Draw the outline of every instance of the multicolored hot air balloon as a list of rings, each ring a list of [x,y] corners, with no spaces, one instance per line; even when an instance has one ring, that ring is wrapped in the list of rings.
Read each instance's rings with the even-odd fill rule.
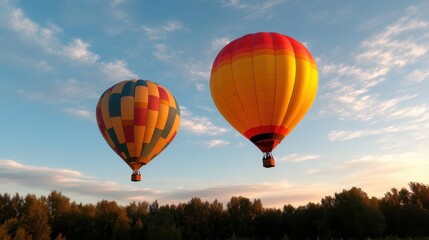
[[[98,102],[96,109],[96,115],[97,123],[102,134],[109,145],[130,167],[133,171],[131,178],[132,181],[141,181],[141,176],[139,170],[142,166],[148,163],[167,147],[176,135],[180,124],[180,109],[173,95],[164,87],[148,80],[128,80],[117,83],[103,93]]]
[[[217,108],[224,117],[235,129],[252,142],[264,153],[263,162],[264,167],[274,167],[275,163],[271,151],[288,135],[304,116],[312,104],[316,96],[318,84],[318,73],[315,61],[310,52],[298,41],[288,36],[272,32],[260,32],[243,36],[229,43],[218,54],[212,66],[210,82],[211,95]]]

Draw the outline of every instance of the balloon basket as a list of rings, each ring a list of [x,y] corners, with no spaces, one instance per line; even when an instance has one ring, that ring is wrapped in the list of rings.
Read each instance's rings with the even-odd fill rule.
[[[268,168],[275,167],[275,161],[271,153],[264,153],[264,156],[262,160],[263,160],[263,167]]]
[[[263,165],[266,169],[267,168],[275,167],[275,162],[274,158],[266,158],[268,159],[263,159]]]
[[[131,175],[131,181],[136,182],[141,181],[141,176],[140,172],[136,171]]]

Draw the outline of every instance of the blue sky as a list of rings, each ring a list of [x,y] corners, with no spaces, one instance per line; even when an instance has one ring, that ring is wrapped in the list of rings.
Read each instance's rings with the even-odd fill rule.
[[[275,0],[257,1],[219,0],[175,1],[90,0],[86,1],[22,1],[0,0],[0,186],[1,192],[44,195],[55,189],[77,201],[86,203],[106,199],[126,204],[132,201],[152,201],[156,199],[163,204],[185,202],[196,196],[209,201],[217,199],[226,203],[232,195],[261,199],[265,206],[299,205],[319,201],[323,197],[353,186],[360,187],[371,196],[381,197],[392,187],[404,187],[411,181],[429,183],[429,22],[428,1],[324,1]],[[305,44],[316,59],[319,71],[319,91],[314,104],[304,119],[273,153],[278,162],[275,168],[263,169],[259,150],[233,129],[220,115],[211,99],[209,85],[211,64],[219,50],[228,42],[243,35],[261,31],[274,31],[288,35]],[[95,108],[99,97],[105,89],[120,81],[133,78],[148,79],[167,87],[175,96],[181,107],[181,127],[173,143],[148,165],[142,168],[142,182],[130,183],[131,170],[105,143],[95,122]]]

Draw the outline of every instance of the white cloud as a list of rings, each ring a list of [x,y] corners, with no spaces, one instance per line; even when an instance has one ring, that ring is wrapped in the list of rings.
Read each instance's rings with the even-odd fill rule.
[[[51,53],[58,54],[58,50],[59,46],[58,40],[54,36],[56,28],[44,28],[35,23],[30,19],[26,17],[21,9],[13,9],[10,16],[10,28],[21,34],[26,39],[34,42],[39,45],[43,47],[46,52]]]
[[[197,90],[197,91],[202,92],[206,89],[206,85],[199,83],[198,82],[195,86]]]
[[[210,69],[206,66],[201,66],[201,64],[195,64],[189,63],[189,75],[194,77],[194,78],[207,80],[210,79]]]
[[[422,66],[418,63],[427,59],[428,53],[429,35],[421,33],[429,30],[429,22],[419,19],[419,14],[409,14],[410,8],[406,11],[409,17],[403,17],[386,27],[380,32],[361,42],[359,48],[349,50],[356,56],[351,63],[336,63],[319,62],[321,75],[331,79],[324,87],[326,93],[319,98],[326,107],[320,113],[324,115],[331,114],[344,121],[360,122],[360,129],[348,130],[332,130],[328,135],[329,141],[343,141],[371,136],[375,137],[374,143],[378,144],[381,149],[389,149],[409,146],[429,137],[427,124],[421,119],[427,119],[429,109],[426,105],[413,105],[414,100],[420,98],[419,92],[412,88],[406,89],[405,87],[424,81],[429,76],[426,70],[414,69]]]
[[[394,119],[409,118],[414,120],[421,121],[420,118],[423,118],[423,120],[427,120],[427,116],[429,115],[429,106],[426,104],[422,104],[418,106],[414,106],[406,108],[399,109],[390,113],[389,117]]]
[[[423,69],[425,70],[420,69],[416,69],[414,70],[406,76],[406,79],[412,83],[419,83],[425,81],[427,81],[429,78],[429,70]]]
[[[228,129],[214,125],[207,117],[201,116],[195,116],[194,114],[187,110],[187,109],[188,108],[180,106],[181,114],[181,128],[196,134],[205,134],[210,136],[214,136],[223,134],[229,131]]]
[[[266,17],[270,18],[272,17],[270,11],[271,10],[280,4],[286,2],[285,0],[273,0],[255,1],[249,2],[251,1],[231,0],[224,0],[220,3],[226,8],[231,8],[236,10],[243,11],[246,15],[247,18],[257,18],[262,16],[269,15]]]
[[[422,105],[399,109],[394,111],[390,111],[388,115],[386,115],[386,119],[401,120],[407,121],[407,123],[392,124],[387,126],[369,129],[363,129],[351,131],[341,130],[333,130],[328,135],[328,139],[331,141],[345,141],[374,135],[381,136],[385,135],[390,136],[387,138],[399,138],[397,137],[392,137],[392,134],[401,134],[401,138],[411,137],[409,141],[402,142],[404,147],[406,142],[411,143],[429,137],[429,107],[425,104]],[[386,142],[383,138],[377,141],[380,142]]]
[[[55,189],[66,195],[72,194],[84,197],[91,197],[96,201],[103,199],[114,200],[122,204],[140,200],[151,201],[157,200],[162,204],[173,204],[186,202],[196,195],[204,200],[212,201],[216,199],[226,204],[232,196],[243,196],[251,199],[261,199],[265,207],[274,207],[281,208],[285,204],[291,204],[297,207],[312,202],[318,202],[325,196],[349,187],[355,186],[363,188],[370,195],[380,197],[391,187],[399,187],[404,186],[411,180],[425,182],[429,181],[426,169],[429,167],[423,152],[407,152],[409,153],[382,155],[368,155],[316,170],[312,169],[308,170],[307,174],[313,175],[312,179],[317,179],[318,175],[338,173],[340,177],[334,178],[335,184],[326,180],[315,183],[297,183],[284,180],[258,183],[230,184],[215,183],[202,188],[190,187],[160,191],[148,188],[143,189],[121,184],[111,181],[102,181],[72,169],[54,168],[41,166],[27,165],[14,160],[0,159],[0,185],[17,186],[28,188],[32,193],[37,189],[48,191]]]
[[[408,152],[384,154],[370,155],[366,155],[348,160],[332,165],[327,165],[323,168],[307,170],[307,174],[312,175],[314,179],[319,175],[330,175],[335,176],[339,180],[338,184],[344,187],[348,187],[357,186],[363,188],[367,193],[382,196],[383,192],[388,191],[387,187],[399,187],[404,186],[410,181],[425,182],[429,181],[429,175],[427,175],[427,171],[429,164],[426,158],[427,154],[427,150],[422,151],[412,151]],[[385,186],[387,182],[390,186]],[[422,149],[426,149],[424,146]]]
[[[320,156],[318,155],[301,155],[294,153],[296,154],[291,154],[287,156],[281,158],[280,161],[298,162],[308,161],[310,160],[314,160],[320,158]]]
[[[415,130],[413,126],[411,129],[408,127],[389,126],[381,129],[367,129],[352,131],[345,131],[337,130],[331,131],[328,135],[328,139],[331,141],[342,141],[354,139],[372,135],[378,135],[392,133],[396,133],[405,131],[410,130]]]
[[[211,41],[211,45],[209,51],[206,53],[210,54],[214,52],[218,52],[219,51],[231,41],[230,39],[226,37],[221,37],[223,38],[216,38]]]
[[[40,71],[45,72],[49,72],[54,71],[54,67],[49,64],[48,62],[44,61],[38,61],[40,62],[36,62],[36,68]]]
[[[111,0],[111,5],[116,7],[117,6],[123,3],[125,0]]]
[[[129,70],[126,62],[119,60],[115,60],[117,61],[104,63],[104,62],[100,63],[100,69],[102,73],[103,73],[106,80],[110,82],[117,82],[123,80],[134,79],[138,78],[138,76],[130,70]]]
[[[71,59],[78,61],[81,61],[87,63],[94,63],[99,59],[98,55],[89,51],[88,48],[90,46],[88,43],[84,42],[80,39],[74,39],[71,43],[63,48],[64,54],[66,56]]]
[[[89,120],[93,120],[95,119],[95,115],[94,112],[89,110],[85,108],[65,108],[67,109],[63,109],[63,111],[68,113],[73,116],[84,119]]]
[[[64,57],[74,62],[76,62],[91,65],[96,64],[106,76],[109,81],[117,81],[123,79],[134,78],[137,76],[132,71],[127,68],[127,63],[120,60],[105,63],[103,62],[99,62],[100,56],[90,50],[90,44],[79,38],[75,38],[67,45],[62,43],[56,36],[57,33],[62,31],[60,28],[52,24],[48,24],[48,27],[42,27],[27,17],[21,9],[15,8],[11,10],[9,27],[21,35],[25,41],[29,41],[39,46],[47,53],[55,56]],[[49,67],[50,65],[45,62],[41,67]],[[114,4],[120,4],[122,1],[115,1]]]
[[[200,143],[208,147],[209,148],[219,147],[224,146],[229,144],[229,142],[224,140],[218,139],[213,139],[208,141],[202,142]]]
[[[163,25],[155,27],[142,26],[142,29],[148,38],[148,39],[152,41],[162,39],[166,39],[169,33],[171,33],[179,31],[189,31],[181,22],[177,21],[169,21]]]
[[[0,159],[0,184],[13,184],[34,189],[40,189],[49,191],[56,189],[66,194],[71,193],[77,194],[84,197],[91,196],[100,199],[107,198],[126,202],[130,198],[137,196],[146,195],[153,196],[155,200],[158,193],[160,192],[154,190],[146,189],[125,188],[117,183],[109,181],[101,181],[92,177],[85,175],[81,172],[69,169],[46,167],[42,166],[26,165],[13,160],[5,160]]]
[[[173,58],[172,52],[171,52],[166,44],[157,44],[153,47],[155,47],[155,52],[154,50],[153,55],[158,59],[167,62]]]
[[[322,97],[328,99],[330,112],[337,114],[342,119],[351,119],[361,121],[370,121],[384,116],[392,111],[396,111],[399,103],[411,99],[413,96],[400,96],[386,100],[381,100],[384,96],[379,93],[375,93],[374,88],[379,85],[388,81],[392,81],[391,73],[395,70],[402,69],[406,66],[410,65],[417,61],[427,54],[427,44],[429,44],[429,37],[421,34],[421,32],[429,29],[429,22],[403,17],[393,24],[385,28],[381,33],[377,34],[361,43],[361,53],[356,53],[355,64],[335,64],[321,62],[320,72],[328,76],[332,79],[327,86],[330,91]],[[410,78],[422,79],[427,76],[420,71],[415,71],[407,76]]]
[[[63,103],[73,104],[80,103],[86,100],[92,99],[96,99],[99,97],[99,93],[96,92],[91,84],[86,82],[82,82],[72,78],[70,79],[63,79],[54,81],[51,87],[40,89],[36,89],[33,91],[28,92],[25,96],[31,99],[41,100],[47,102],[56,104]]]
[[[10,27],[17,32],[21,34],[26,41],[30,41],[42,47],[43,50],[48,53],[53,55],[62,56],[77,62],[88,63],[93,63],[97,61],[99,57],[98,55],[88,50],[89,44],[80,39],[76,38],[68,45],[62,45],[55,35],[58,32],[62,30],[50,23],[49,28],[42,27],[25,16],[21,9],[14,9],[11,14]]]

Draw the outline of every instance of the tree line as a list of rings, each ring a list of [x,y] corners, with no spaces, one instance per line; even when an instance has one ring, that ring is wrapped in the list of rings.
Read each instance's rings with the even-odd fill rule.
[[[14,196],[7,193],[0,195],[0,240],[89,239],[370,239],[411,239],[429,239],[429,185],[410,181],[408,188],[392,189],[381,198],[370,197],[361,189],[356,187],[322,198],[320,202],[297,207],[287,204],[280,208],[264,208],[261,200],[233,196],[226,205],[216,200],[209,202],[196,197],[185,203],[161,205],[156,201],[150,203],[146,201],[133,202],[125,206],[120,206],[114,201],[102,200],[94,204],[85,204],[73,202],[59,191],[53,191],[47,196],[36,197],[33,193],[21,197],[17,192]]]

